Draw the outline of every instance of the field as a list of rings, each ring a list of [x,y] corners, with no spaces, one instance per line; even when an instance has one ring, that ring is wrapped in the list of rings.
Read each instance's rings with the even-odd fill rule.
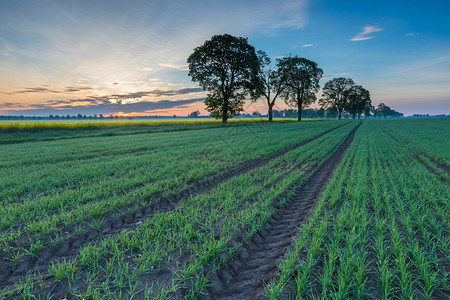
[[[294,122],[215,124],[159,124],[151,126],[104,126],[95,131],[84,128],[11,129],[11,125],[0,133],[0,241],[2,254],[0,261],[0,299],[184,299],[323,299],[448,299],[450,295],[450,118],[407,120],[357,120]]]
[[[17,143],[29,141],[44,141],[72,138],[102,136],[125,135],[145,133],[176,131],[222,127],[221,121],[210,118],[157,118],[155,119],[109,119],[65,120],[20,120],[10,121],[0,120],[0,133],[2,137],[0,140],[0,144]],[[253,118],[231,119],[228,122],[228,126],[240,126],[249,123],[262,123],[266,121],[260,117]],[[286,122],[295,121],[294,119],[284,118],[274,118],[274,122]],[[326,121],[329,119],[316,119],[314,121]],[[303,121],[313,121],[313,119],[303,119]]]

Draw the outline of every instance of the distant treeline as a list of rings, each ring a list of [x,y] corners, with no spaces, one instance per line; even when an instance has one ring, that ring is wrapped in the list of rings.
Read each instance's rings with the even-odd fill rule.
[[[411,116],[408,117],[411,118],[423,118],[434,117],[432,118],[437,117],[450,117],[450,115],[443,114],[437,115],[421,114],[414,114]]]
[[[329,118],[331,119],[338,118],[338,113],[336,109],[330,108],[327,109],[323,108],[316,109],[312,108],[307,109],[302,109],[301,114],[302,118],[315,119]],[[370,111],[366,114],[362,113],[357,114],[358,120],[362,116],[365,118],[373,117],[374,118],[379,118],[398,117],[402,117],[403,114],[389,108],[382,110],[375,109]],[[282,110],[273,110],[273,118],[298,118],[298,109],[284,109]],[[342,114],[342,118],[352,118],[352,114],[343,110]],[[263,115],[255,111],[251,116],[262,116],[266,117],[267,114]],[[248,113],[246,116],[250,116]]]
[[[128,117],[120,115],[115,115],[103,116],[102,114],[96,115],[98,114],[90,115],[80,115],[82,114],[74,115],[52,115],[52,114],[48,116],[25,116],[21,115],[17,116],[0,116],[0,120],[91,120],[114,119],[156,119],[154,118],[161,119],[161,118],[165,119],[173,117],[177,116],[150,116]]]
[[[0,120],[89,120],[114,119],[118,120],[123,119],[159,119],[176,118],[176,115],[170,116],[148,116],[128,117],[112,115],[105,117],[102,114],[89,116],[80,114],[71,116],[69,115],[64,116],[54,115],[50,115],[46,117],[38,116],[25,116],[21,115],[17,116],[0,116]],[[332,108],[326,109],[322,108],[316,109],[310,108],[302,110],[302,118],[313,119],[324,119],[322,118],[332,119],[337,118],[338,114],[336,110]],[[366,115],[363,113],[358,115],[359,119],[362,115],[365,118],[388,118],[403,117],[403,114],[391,109],[388,106],[388,109],[381,110],[377,108],[372,110]],[[284,109],[282,110],[273,110],[273,118],[298,118],[298,113],[297,109]],[[250,113],[243,113],[234,117],[241,118],[267,117],[269,114],[262,114],[258,112]],[[413,114],[412,116],[408,116],[408,118],[450,117],[450,115],[442,114],[438,115],[422,114]],[[188,118],[207,118],[211,116],[202,116],[197,110],[187,115]],[[349,113],[344,111],[341,116],[344,118],[350,118],[353,116]],[[182,118],[185,116],[178,116]]]

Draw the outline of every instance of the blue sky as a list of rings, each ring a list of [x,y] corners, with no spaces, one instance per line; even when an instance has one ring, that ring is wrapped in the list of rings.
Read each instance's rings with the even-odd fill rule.
[[[325,72],[320,85],[334,77],[350,77],[370,91],[374,105],[382,102],[408,115],[416,113],[450,114],[450,2],[445,0],[419,1],[327,1],[323,0],[289,1],[214,1],[136,1],[2,0],[0,4],[0,115],[101,114],[122,113],[132,115],[182,115],[197,109],[204,112],[202,100],[206,94],[187,76],[186,61],[193,49],[215,34],[228,33],[249,38],[250,44],[274,57],[289,55],[298,55],[316,61]],[[256,103],[248,103],[245,111],[267,111],[263,100]],[[283,102],[278,100],[277,108],[285,108]]]

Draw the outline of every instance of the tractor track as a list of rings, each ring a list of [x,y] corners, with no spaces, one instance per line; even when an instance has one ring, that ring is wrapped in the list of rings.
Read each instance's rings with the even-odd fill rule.
[[[66,228],[66,235],[70,235],[70,238],[63,241],[55,246],[50,246],[50,239],[44,242],[44,250],[32,255],[26,255],[21,261],[12,261],[6,258],[0,259],[0,289],[4,289],[34,272],[39,272],[44,279],[50,279],[51,277],[48,273],[49,266],[56,259],[69,259],[75,257],[78,253],[80,249],[110,235],[120,232],[125,229],[132,229],[141,224],[143,220],[151,218],[156,213],[163,213],[173,210],[181,200],[207,192],[218,186],[220,184],[232,178],[246,173],[254,169],[264,166],[274,159],[311,142],[339,128],[352,123],[347,121],[347,123],[334,127],[318,135],[265,157],[245,162],[229,169],[228,171],[208,178],[191,185],[184,191],[169,196],[165,199],[161,199],[162,194],[154,196],[146,201],[157,200],[157,201],[137,209],[131,213],[126,213],[119,217],[115,217],[110,215],[103,216],[103,226],[99,229],[91,229],[86,225],[87,231],[80,234],[76,233],[75,228]],[[19,292],[16,287],[10,291]]]
[[[431,161],[434,165],[444,171],[445,173],[450,174],[450,166],[442,162],[440,162],[426,153],[421,151],[415,147],[411,145],[409,141],[408,141],[403,138],[396,137],[393,132],[386,129],[382,130],[388,135],[395,141],[400,144],[402,144],[408,147],[411,147],[414,152],[417,153],[414,157],[414,158],[432,173],[439,177],[440,180],[444,183],[448,183],[445,178],[444,178],[431,167],[422,159],[419,157],[421,156],[425,157]]]
[[[258,299],[264,292],[264,284],[269,282],[275,274],[278,266],[286,250],[292,243],[298,227],[306,221],[309,212],[314,206],[323,189],[352,141],[362,121],[352,130],[333,155],[315,171],[305,184],[297,188],[294,195],[268,220],[264,229],[255,234],[243,248],[240,255],[231,259],[222,269],[209,275],[214,284],[207,289],[208,295],[203,299]]]

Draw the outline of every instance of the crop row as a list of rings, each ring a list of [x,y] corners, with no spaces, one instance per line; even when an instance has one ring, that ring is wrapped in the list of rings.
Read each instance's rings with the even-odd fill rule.
[[[5,159],[1,160],[0,177],[0,198],[3,204],[15,203],[65,189],[83,187],[86,181],[93,183],[109,177],[121,177],[131,174],[138,166],[157,173],[162,171],[159,164],[166,164],[172,162],[182,162],[194,159],[194,164],[203,161],[211,163],[222,163],[224,168],[230,165],[264,156],[305,139],[325,131],[335,124],[315,123],[308,123],[304,126],[298,127],[289,126],[281,127],[277,124],[263,129],[257,125],[252,126],[194,131],[187,135],[179,133],[155,134],[145,134],[132,137],[128,136],[116,138],[79,139],[75,141],[46,142],[29,144],[11,145],[1,146],[2,154]]]
[[[318,201],[317,207],[308,222],[300,228],[293,247],[288,251],[279,267],[279,273],[266,289],[267,299],[278,299],[282,297],[301,298],[366,299],[419,298],[444,298],[450,295],[450,242],[449,238],[450,228],[450,191],[449,186],[415,159],[415,152],[393,138],[383,130],[386,123],[364,122],[340,165]],[[418,131],[411,139],[420,137],[422,132]]]
[[[332,135],[326,135],[310,143],[289,152],[271,161],[266,165],[226,181],[210,191],[182,201],[174,210],[163,213],[157,213],[150,219],[144,220],[136,229],[122,231],[81,249],[76,257],[55,261],[47,270],[54,280],[59,283],[58,288],[67,287],[67,291],[82,298],[113,297],[139,295],[143,297],[162,297],[179,293],[187,288],[191,296],[196,296],[205,290],[208,280],[200,271],[206,264],[213,264],[217,269],[221,264],[220,254],[234,255],[242,243],[263,226],[264,222],[273,214],[276,205],[282,205],[284,200],[292,193],[292,188],[306,181],[312,170],[329,158],[356,124],[336,129]],[[39,286],[39,275],[35,273],[36,279],[31,275],[16,284],[24,294],[43,288],[45,293],[45,285]],[[238,234],[243,240],[233,240]]]
[[[388,132],[407,147],[408,147],[418,155],[424,155],[439,163],[450,167],[450,134],[448,129],[450,126],[450,119],[446,118],[438,119],[410,120],[394,120],[380,124],[384,130]]]
[[[15,187],[22,185],[29,189],[32,184],[41,189],[28,195],[20,200],[10,201],[0,207],[0,224],[2,231],[0,238],[3,248],[9,255],[9,259],[17,260],[26,252],[36,253],[44,247],[43,240],[49,234],[56,243],[67,237],[64,233],[66,228],[74,227],[79,234],[87,229],[84,224],[89,223],[93,226],[100,226],[102,217],[109,214],[121,215],[123,209],[135,209],[150,202],[163,201],[171,195],[179,193],[187,189],[190,183],[219,174],[228,168],[238,165],[246,159],[256,159],[314,137],[328,130],[329,126],[311,126],[306,130],[291,130],[295,127],[287,127],[282,131],[283,137],[271,127],[271,147],[267,139],[262,137],[250,145],[240,140],[236,148],[231,148],[222,140],[213,143],[214,150],[203,156],[204,149],[199,150],[194,138],[184,146],[172,144],[170,150],[160,141],[162,150],[136,155],[121,155],[112,159],[108,157],[91,159],[79,162],[71,170],[62,162],[45,166],[39,165],[37,169],[14,168],[15,171],[3,169],[6,174],[1,178],[11,186],[15,183]],[[233,155],[234,151],[245,152],[244,149],[251,153],[243,155]],[[21,241],[25,241],[27,248],[20,249]],[[254,135],[249,134],[241,134],[248,139]],[[61,170],[69,169],[64,177]]]

